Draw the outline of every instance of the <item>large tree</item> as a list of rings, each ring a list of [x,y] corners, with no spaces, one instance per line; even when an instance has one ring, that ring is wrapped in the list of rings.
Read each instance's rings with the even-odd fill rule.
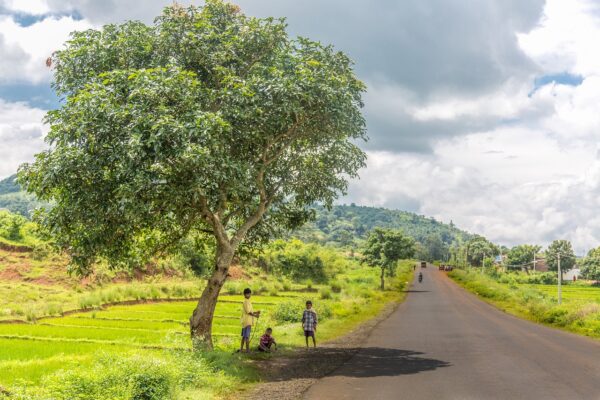
[[[381,291],[385,289],[385,275],[386,271],[391,275],[399,260],[406,259],[414,256],[415,252],[415,243],[413,239],[405,235],[401,231],[376,228],[369,233],[362,252],[363,256],[363,262],[372,267],[377,267],[381,269],[380,284]]]
[[[481,236],[476,236],[465,244],[465,251],[468,263],[472,266],[479,266],[483,265],[484,258],[488,257],[493,257],[499,254],[499,248],[488,240]]]
[[[546,263],[551,271],[558,271],[558,265],[559,253],[560,255],[561,272],[564,272],[572,269],[576,262],[576,259],[570,242],[566,240],[554,240],[549,246],[545,253],[546,255]]]
[[[513,247],[508,251],[507,256],[507,261],[509,268],[523,268],[527,271],[533,267],[533,263],[535,255],[541,250],[541,246],[535,245],[522,244]]]
[[[54,89],[66,99],[60,109],[49,112],[45,120],[51,127],[46,139],[50,149],[37,155],[34,163],[22,166],[19,179],[29,191],[54,205],[37,217],[56,239],[56,243],[70,254],[75,270],[87,274],[98,259],[106,259],[112,265],[131,265],[172,250],[187,236],[201,232],[213,237],[216,249],[213,270],[190,321],[191,335],[212,346],[212,320],[218,295],[228,275],[229,266],[240,246],[252,244],[279,228],[299,226],[311,215],[305,206],[320,202],[328,205],[347,188],[347,180],[365,165],[365,155],[355,142],[366,139],[361,97],[365,87],[355,76],[350,58],[333,48],[304,38],[288,38],[284,20],[246,17],[238,7],[218,0],[208,0],[204,7],[168,6],[150,27],[137,21],[74,33],[64,49],[54,53],[48,62],[54,70]]]

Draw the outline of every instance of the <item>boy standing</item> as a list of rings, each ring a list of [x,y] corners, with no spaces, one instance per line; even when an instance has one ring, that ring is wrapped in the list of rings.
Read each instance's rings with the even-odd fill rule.
[[[306,343],[306,347],[309,348],[309,343],[308,338],[312,336],[313,347],[316,347],[316,342],[315,335],[317,323],[317,316],[316,312],[312,308],[312,303],[310,300],[306,302],[306,308],[303,313],[302,320],[302,326],[304,331]]]
[[[261,336],[258,348],[259,351],[264,352],[271,352],[271,346],[274,345],[274,350],[277,350],[277,344],[273,336],[272,335],[272,330],[271,328],[267,328],[264,335],[262,336]]]
[[[246,288],[243,293],[245,298],[243,304],[241,321],[242,325],[241,341],[240,352],[243,352],[244,344],[246,345],[246,353],[250,352],[249,351],[249,346],[251,330],[254,321],[254,317],[260,317],[260,311],[254,312],[250,301],[251,293],[251,288]]]

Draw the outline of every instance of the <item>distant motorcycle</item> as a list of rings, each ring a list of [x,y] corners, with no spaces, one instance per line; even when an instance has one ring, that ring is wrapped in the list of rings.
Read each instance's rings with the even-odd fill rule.
[[[423,277],[422,273],[419,273],[418,278],[419,283],[421,283],[423,279]]]

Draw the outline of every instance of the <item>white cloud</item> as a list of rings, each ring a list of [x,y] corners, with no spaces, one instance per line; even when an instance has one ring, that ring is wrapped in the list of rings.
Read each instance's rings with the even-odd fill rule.
[[[46,111],[35,108],[32,108],[23,103],[11,103],[0,100],[0,177],[4,177],[15,173],[17,168],[21,163],[32,160],[34,155],[45,148],[43,138],[47,130],[41,121]]]
[[[50,70],[45,66],[45,60],[56,50],[60,49],[72,31],[90,28],[89,22],[75,20],[71,17],[48,17],[28,26],[21,26],[10,16],[2,16],[0,20],[0,54],[6,54],[13,55],[13,57],[1,57],[0,62],[0,72],[1,70],[0,82],[26,82],[37,83],[50,80],[51,76]]]
[[[518,35],[520,45],[526,53],[548,72],[553,73],[568,71],[586,76],[599,74],[600,70],[600,52],[598,52],[598,44],[600,40],[598,25],[598,17],[594,15],[599,6],[596,0],[587,0],[567,1],[561,0],[547,0],[544,10],[544,16],[538,27],[527,33],[522,33]]]
[[[46,0],[4,0],[0,1],[0,5],[2,5],[8,10],[14,12],[35,15],[40,15],[48,13],[50,9]]]
[[[583,176],[543,181],[529,182],[516,178],[511,182],[491,179],[485,164],[483,169],[472,166],[457,166],[455,160],[444,155],[428,156],[411,156],[382,152],[369,152],[368,168],[361,173],[361,181],[351,185],[347,201],[403,209],[408,209],[447,222],[451,220],[460,227],[486,236],[495,241],[509,246],[521,243],[534,243],[546,245],[555,239],[569,239],[579,255],[600,244],[600,219],[596,211],[600,205],[600,160],[595,160]],[[508,176],[517,177],[513,171],[508,171]]]

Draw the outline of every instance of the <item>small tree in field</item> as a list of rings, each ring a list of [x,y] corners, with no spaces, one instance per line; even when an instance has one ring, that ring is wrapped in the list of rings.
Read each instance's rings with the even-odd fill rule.
[[[546,262],[550,271],[558,271],[558,255],[560,255],[561,272],[565,272],[575,267],[576,259],[570,242],[566,240],[556,240],[551,243],[546,251]]]
[[[391,273],[399,260],[406,259],[414,256],[415,250],[415,243],[413,239],[405,235],[401,231],[389,230],[376,228],[368,235],[363,251],[363,262],[372,267],[379,267],[381,270],[381,280],[380,287],[383,291],[385,287],[385,272]]]
[[[67,100],[60,109],[47,113],[49,150],[37,155],[34,164],[22,166],[19,180],[38,197],[54,204],[37,218],[54,236],[57,244],[71,255],[74,270],[86,275],[97,259],[104,259],[114,266],[132,265],[172,250],[188,235],[207,234],[215,243],[214,267],[190,321],[191,336],[212,346],[211,328],[216,302],[238,248],[268,238],[276,229],[297,227],[311,216],[306,206],[319,202],[330,205],[365,162],[365,155],[355,143],[357,139],[366,139],[361,98],[364,86],[354,75],[351,59],[330,47],[303,38],[289,39],[284,20],[251,18],[241,13],[238,7],[218,0],[207,0],[205,7],[168,6],[151,27],[137,21],[74,33],[64,49],[56,52],[48,62],[54,69],[54,89]]]

